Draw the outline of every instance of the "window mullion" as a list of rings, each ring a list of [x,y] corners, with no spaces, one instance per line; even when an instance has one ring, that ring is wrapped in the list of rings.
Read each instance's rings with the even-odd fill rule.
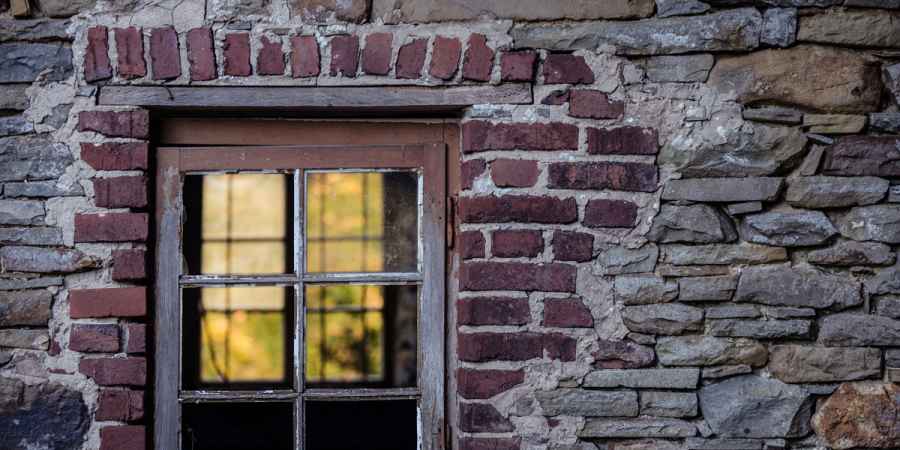
[[[297,168],[293,173],[294,179],[294,215],[293,219],[294,233],[294,252],[293,269],[297,278],[295,287],[294,350],[294,365],[295,389],[299,394],[294,401],[294,449],[301,450],[305,449],[305,406],[302,394],[305,388],[304,384],[305,352],[305,329],[306,303],[303,276],[305,268],[304,208],[305,205],[303,171]]]

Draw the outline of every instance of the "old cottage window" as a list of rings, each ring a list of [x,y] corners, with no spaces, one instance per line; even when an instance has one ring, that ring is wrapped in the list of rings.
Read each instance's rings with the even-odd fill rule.
[[[159,147],[159,304],[158,373],[172,376],[157,380],[157,448],[193,450],[294,449],[322,450],[443,448],[445,171],[444,143],[418,145],[207,147]]]

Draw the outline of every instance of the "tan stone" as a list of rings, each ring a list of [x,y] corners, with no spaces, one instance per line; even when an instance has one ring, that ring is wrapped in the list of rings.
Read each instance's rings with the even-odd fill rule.
[[[339,0],[291,0],[291,6],[294,15],[302,18],[304,22],[321,23],[329,23],[339,21],[361,23],[367,21],[371,0],[351,0],[347,1]]]
[[[31,15],[31,10],[30,3],[26,0],[11,0],[11,13],[13,16],[18,18],[23,17],[27,17]]]
[[[529,20],[552,20],[569,19],[578,20],[640,18],[650,16],[654,10],[654,0],[557,0],[553,1],[539,0],[457,0],[453,1],[439,0],[373,0],[373,19],[381,18],[387,23],[410,22],[432,22],[462,20],[473,20],[486,17],[500,19]]]
[[[853,134],[861,132],[866,124],[866,116],[862,115],[832,114],[804,114],[803,127],[809,127],[808,131],[812,133],[831,134]]]
[[[800,17],[797,37],[799,41],[873,47],[900,47],[900,12],[895,12],[880,10],[853,10],[831,9],[824,12]]]
[[[843,383],[822,405],[813,417],[812,426],[818,436],[823,439],[829,448],[840,449],[863,448],[900,448],[900,422],[897,418],[900,414],[900,386],[876,382]]]

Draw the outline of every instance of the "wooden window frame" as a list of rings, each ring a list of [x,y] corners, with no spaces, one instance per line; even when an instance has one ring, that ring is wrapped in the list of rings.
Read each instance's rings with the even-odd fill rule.
[[[304,449],[303,404],[304,399],[418,399],[421,450],[441,450],[449,447],[446,418],[446,358],[448,206],[448,149],[452,155],[458,142],[457,137],[434,139],[432,130],[399,133],[400,145],[384,145],[386,135],[373,140],[383,145],[358,145],[361,137],[352,133],[343,138],[349,145],[282,145],[278,142],[255,146],[228,146],[217,142],[209,146],[157,146],[157,254],[154,442],[157,450],[180,449],[181,420],[180,407],[183,403],[235,401],[247,402],[294,401],[295,448]],[[295,180],[306,170],[347,169],[416,169],[422,171],[421,275],[399,274],[303,274],[300,246],[295,245],[295,271],[293,275],[236,277],[230,276],[186,276],[181,274],[181,222],[183,211],[181,187],[183,174],[231,171],[296,171]],[[346,282],[422,282],[419,316],[418,384],[416,388],[382,389],[303,389],[303,308],[295,308],[295,334],[294,390],[246,391],[181,391],[181,311],[180,290],[186,283],[192,286],[222,286],[245,282],[294,284],[301,287],[296,294],[297,305],[302,305],[303,283]],[[302,198],[295,198],[295,228],[302,219]],[[295,231],[295,242],[302,242],[301,235]],[[295,192],[302,192],[302,186],[295,186]],[[433,128],[457,128],[441,125]],[[313,142],[324,140],[312,137]],[[326,128],[340,126],[333,123]]]

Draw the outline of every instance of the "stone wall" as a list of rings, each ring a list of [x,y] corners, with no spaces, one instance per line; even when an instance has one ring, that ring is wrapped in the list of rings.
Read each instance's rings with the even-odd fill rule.
[[[144,414],[148,383],[149,259],[152,124],[146,109],[97,107],[97,85],[236,86],[531,85],[534,102],[526,105],[484,104],[465,109],[462,121],[459,268],[452,393],[454,449],[701,450],[900,448],[900,282],[896,253],[900,232],[900,6],[898,0],[481,0],[208,0],[0,0],[0,448],[133,450],[151,442],[152,418]]]

